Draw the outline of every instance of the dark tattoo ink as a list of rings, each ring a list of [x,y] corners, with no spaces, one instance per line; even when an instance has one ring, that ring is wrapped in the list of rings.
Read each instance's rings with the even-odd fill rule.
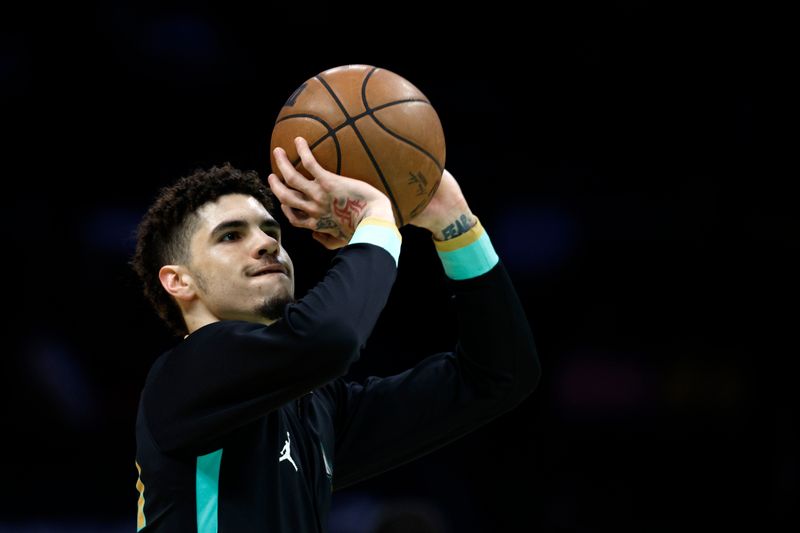
[[[316,230],[320,230],[327,229],[336,228],[338,227],[336,223],[330,215],[323,215],[318,221],[316,226]]]
[[[413,218],[420,214],[428,205],[430,203],[439,187],[441,180],[435,182],[424,198],[417,205],[411,212],[408,218]]]
[[[445,240],[454,238],[468,231],[470,227],[469,221],[466,215],[462,214],[461,216],[452,223],[444,228],[442,231]]]
[[[422,196],[426,195],[425,190],[428,184],[428,180],[420,170],[416,173],[409,173],[411,177],[408,182],[409,185],[416,185],[417,189],[416,196]]]

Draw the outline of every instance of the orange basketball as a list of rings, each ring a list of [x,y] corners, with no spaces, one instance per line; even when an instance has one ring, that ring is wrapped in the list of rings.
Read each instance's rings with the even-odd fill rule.
[[[386,194],[392,203],[398,226],[404,225],[427,205],[438,187],[445,165],[445,139],[438,115],[424,94],[404,78],[387,70],[365,65],[348,65],[327,70],[306,81],[291,95],[279,113],[272,133],[270,155],[273,172],[280,176],[272,151],[277,145],[285,150],[290,161],[307,177],[312,177],[302,166],[293,141],[297,135],[305,138],[318,162],[326,169],[337,174],[366,181]]]

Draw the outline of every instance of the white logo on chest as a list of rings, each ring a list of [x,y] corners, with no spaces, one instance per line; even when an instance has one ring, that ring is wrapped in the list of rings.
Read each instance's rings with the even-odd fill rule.
[[[290,444],[291,440],[288,430],[287,433],[287,437],[278,462],[282,462],[288,460],[292,465],[297,472],[298,468],[291,456],[291,451]]]

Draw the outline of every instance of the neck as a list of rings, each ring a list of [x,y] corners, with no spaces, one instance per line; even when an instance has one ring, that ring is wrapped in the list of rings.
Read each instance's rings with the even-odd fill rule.
[[[209,324],[226,319],[226,318],[216,316],[203,306],[201,309],[184,310],[183,315],[187,328],[189,334]],[[255,323],[260,323],[266,325],[272,324],[275,320],[270,319],[263,317],[243,316],[241,317],[227,317],[230,319],[242,320]]]

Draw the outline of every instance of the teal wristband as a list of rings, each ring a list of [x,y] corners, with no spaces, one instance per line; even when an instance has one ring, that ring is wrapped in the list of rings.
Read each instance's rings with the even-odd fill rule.
[[[500,261],[492,245],[487,233],[483,231],[480,237],[469,245],[450,251],[437,250],[447,276],[455,280],[462,280],[477,277],[489,271]]]
[[[401,247],[401,240],[398,236],[399,234],[396,228],[392,228],[387,226],[361,223],[357,228],[348,244],[365,243],[372,244],[384,248],[394,259],[397,266],[399,263],[399,258]]]

